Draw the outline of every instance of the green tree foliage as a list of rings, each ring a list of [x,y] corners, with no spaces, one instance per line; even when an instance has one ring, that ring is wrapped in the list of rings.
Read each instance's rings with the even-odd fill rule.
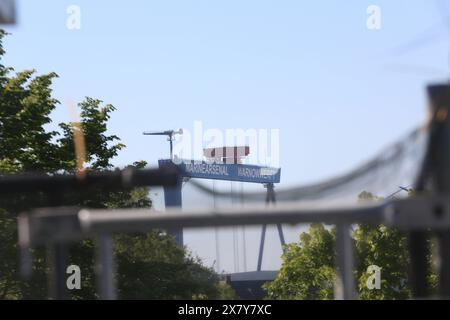
[[[353,236],[355,240],[357,258],[358,284],[359,294],[361,299],[407,299],[411,297],[411,293],[408,284],[409,256],[408,251],[406,234],[394,228],[389,228],[383,225],[374,226],[370,225],[360,224],[355,230]],[[367,273],[367,268],[371,265],[375,265],[381,267],[381,285],[380,290],[369,289],[366,284],[371,274]],[[359,201],[378,201],[382,199],[368,192],[362,192],[359,196]]]
[[[116,240],[116,248],[118,262],[119,288],[119,297],[129,299],[140,299],[144,297],[150,297],[154,299],[217,299],[221,298],[218,286],[219,278],[211,269],[204,267],[198,259],[186,254],[185,250],[175,245],[173,239],[157,233],[151,233],[143,235],[121,235]]]
[[[47,130],[52,123],[51,114],[60,103],[52,97],[52,81],[58,76],[54,73],[37,76],[34,70],[16,72],[0,63],[0,174],[37,171],[49,174],[74,172],[76,168],[72,123],[61,123],[57,129]],[[115,251],[119,272],[118,285],[120,297],[126,299],[134,298],[151,299],[164,298],[168,299],[181,298],[188,299],[219,298],[226,294],[230,294],[227,287],[219,283],[218,276],[210,269],[205,267],[184,249],[177,246],[173,238],[160,231],[156,230],[147,234],[119,235],[115,237]],[[45,253],[43,248],[36,248],[34,254],[34,275],[32,281],[26,282],[21,281],[18,273],[17,214],[26,210],[48,204],[50,199],[44,194],[29,194],[10,197],[0,197],[0,299],[43,298],[47,297],[46,268]],[[107,124],[114,109],[113,105],[103,105],[102,101],[88,97],[78,105],[80,109],[80,125],[83,131],[86,146],[87,170],[112,170],[111,161],[124,146],[118,136],[107,134]],[[151,207],[148,188],[138,188],[130,191],[108,192],[101,190],[91,190],[76,194],[62,193],[58,195],[66,205],[86,206],[96,208]],[[82,282],[81,290],[71,291],[73,299],[92,299],[97,297],[95,293],[94,258],[94,244],[92,240],[85,240],[71,246],[69,264],[80,265]],[[0,29],[0,58],[4,56],[3,40],[6,33]],[[132,165],[139,168],[145,166],[145,162],[137,162]]]
[[[376,226],[360,224],[354,226],[353,235],[355,243],[356,267],[355,276],[357,280],[357,288],[360,299],[407,299],[412,297],[408,283],[409,258],[406,235],[398,230],[381,225]],[[274,281],[265,285],[269,298],[280,299],[329,299],[333,297],[333,285],[335,278],[334,264],[335,250],[335,232],[333,227],[326,228],[322,225],[312,224],[308,232],[300,234],[300,241],[286,246],[282,259],[283,263],[279,274]],[[369,289],[366,284],[370,274],[366,271],[370,265],[375,265],[381,268],[381,289]],[[383,199],[364,191],[358,197],[359,201],[378,201]],[[429,255],[430,275],[429,279],[431,287],[436,287],[436,275],[431,272],[431,255]],[[434,244],[430,242],[430,247]]]
[[[312,224],[309,228],[309,232],[301,233],[299,243],[287,244],[282,258],[283,262],[282,267],[277,277],[273,282],[267,283],[264,286],[268,293],[268,298],[285,299],[333,299],[334,265],[334,250],[335,234],[334,230],[327,229],[321,224]]]

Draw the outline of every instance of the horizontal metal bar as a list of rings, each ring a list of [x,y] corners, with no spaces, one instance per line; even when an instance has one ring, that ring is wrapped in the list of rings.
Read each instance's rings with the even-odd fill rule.
[[[203,209],[192,209],[186,210],[171,208],[161,212],[150,209],[123,209],[109,210],[69,208],[43,208],[34,210],[31,215],[21,215],[19,230],[21,245],[41,243],[54,241],[75,240],[98,233],[146,231],[153,229],[196,228],[201,228],[218,226],[280,224],[320,223],[333,224],[348,224],[359,223],[384,224],[406,230],[424,230],[429,228],[439,230],[450,229],[450,198],[443,196],[425,196],[409,198],[402,200],[392,200],[381,203],[345,205],[311,205],[295,203],[280,203],[272,207],[257,206]]]
[[[84,209],[80,211],[79,216],[81,229],[86,233],[109,232],[144,231],[157,228],[167,229],[177,227],[185,227],[197,228],[218,226],[277,224],[281,223],[290,224],[321,222],[330,224],[363,222],[370,223],[381,223],[384,215],[384,204],[370,204],[335,207],[325,206],[311,206],[286,203],[271,207],[256,206],[239,208],[201,209],[180,210],[176,209],[169,209],[163,212],[157,212],[153,210],[145,209],[90,210]]]
[[[173,168],[164,167],[155,169],[139,169],[129,168],[122,170],[99,172],[90,172],[81,178],[73,174],[49,175],[40,173],[28,174],[0,175],[0,193],[7,194],[29,192],[56,192],[79,191],[91,187],[100,187],[104,190],[121,190],[124,188],[128,188],[144,186],[173,186],[179,183],[179,176],[177,171]]]
[[[404,230],[424,230],[429,228],[435,230],[441,230],[450,229],[450,198],[446,195],[426,195],[422,196],[412,197],[406,199],[393,201],[386,204],[385,215],[385,220],[386,224]]]
[[[56,208],[40,208],[33,210],[30,214],[24,213],[19,216],[19,242],[22,247],[27,247],[29,248],[35,245],[54,242],[75,241],[79,240],[84,236],[80,226],[78,215],[80,211],[80,207],[58,207]]]

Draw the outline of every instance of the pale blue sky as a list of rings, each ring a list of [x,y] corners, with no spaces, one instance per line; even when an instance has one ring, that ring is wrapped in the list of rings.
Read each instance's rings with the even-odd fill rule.
[[[194,120],[202,121],[205,128],[235,128],[280,129],[281,149],[282,183],[286,185],[309,182],[348,170],[418,125],[425,116],[425,84],[447,79],[449,54],[448,34],[437,5],[446,1],[414,0],[319,0],[311,1],[223,0],[105,1],[20,0],[19,5],[19,25],[8,29],[13,34],[4,41],[7,51],[4,63],[17,69],[36,68],[39,73],[54,71],[61,77],[54,84],[55,96],[62,101],[69,99],[79,101],[85,96],[99,98],[118,107],[111,120],[110,132],[120,136],[127,147],[114,162],[117,166],[143,159],[154,165],[159,158],[168,156],[168,145],[164,138],[142,136],[142,131],[176,128],[192,128]],[[205,246],[214,244],[212,232],[196,235],[186,234],[191,246],[210,265],[215,258],[214,249]],[[366,9],[371,3],[381,7],[381,31],[371,31],[366,28]],[[66,29],[67,7],[73,3],[81,7],[81,30]],[[416,40],[424,39],[432,38],[428,45],[410,52],[395,49]],[[65,106],[60,106],[53,116],[58,121],[69,121],[69,112]],[[268,268],[277,268],[281,250],[270,252]],[[257,231],[248,241],[256,255],[258,235]],[[220,267],[233,271],[231,258]],[[298,232],[286,235],[291,242],[297,240]]]
[[[55,71],[61,76],[54,83],[55,94],[62,102],[69,98],[79,100],[86,95],[101,99],[118,107],[111,121],[111,132],[118,134],[128,146],[116,160],[116,164],[123,165],[138,159],[144,159],[155,165],[157,159],[167,155],[167,142],[162,138],[142,137],[142,130],[178,128],[192,128],[194,120],[201,120],[205,128],[280,128],[282,180],[287,184],[307,182],[349,169],[418,124],[424,116],[424,86],[431,81],[445,79],[448,69],[448,50],[446,28],[442,22],[435,1],[424,0],[282,1],[251,0],[247,1],[106,1],[20,0],[19,5],[19,26],[7,29],[13,34],[7,38],[5,63],[18,69],[35,68],[41,73]],[[424,35],[440,35],[430,45],[404,55],[396,55],[394,49],[415,39],[419,39]],[[366,28],[366,8],[371,4],[379,5],[382,11],[382,29],[374,32]],[[66,29],[67,8],[71,3],[81,7],[81,30]],[[54,114],[57,120],[67,120],[69,113],[64,105]],[[398,72],[405,69],[392,64],[419,66],[411,74]],[[429,72],[424,66],[436,69],[437,73]]]

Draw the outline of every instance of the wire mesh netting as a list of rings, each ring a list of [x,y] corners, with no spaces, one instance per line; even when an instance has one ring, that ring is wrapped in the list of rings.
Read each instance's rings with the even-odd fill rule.
[[[410,188],[415,181],[422,164],[427,140],[427,132],[423,129],[416,129],[399,141],[382,150],[378,155],[350,172],[315,184],[298,186],[276,190],[276,201],[336,201],[345,202],[354,201],[362,191],[367,191],[379,196],[389,196],[401,187]],[[193,179],[190,183],[205,197],[212,197],[220,199],[230,199],[230,201],[246,203],[251,202],[260,202],[265,201],[266,192],[247,192],[227,191],[211,188],[204,183]]]
[[[351,171],[314,184],[275,189],[277,202],[300,202],[310,205],[327,203],[338,204],[354,203],[358,200],[358,196],[363,190],[381,197],[404,197],[408,194],[405,190],[412,188],[422,166],[428,138],[427,130],[423,128],[417,128],[398,141],[383,149],[377,155]],[[185,230],[185,236],[188,247],[204,259],[205,263],[213,266],[217,271],[238,272],[256,270],[261,236],[261,226],[257,227],[247,227],[196,229]],[[261,187],[261,191],[246,192],[244,184],[233,182],[224,182],[192,179],[184,183],[183,190],[183,208],[244,206],[259,204],[264,205],[266,198],[266,190]],[[281,256],[282,252],[279,237],[276,226],[269,226],[267,230],[263,260],[263,269],[277,270],[281,263]],[[298,241],[299,234],[305,230],[306,226],[296,226],[284,225],[283,230],[287,243]]]

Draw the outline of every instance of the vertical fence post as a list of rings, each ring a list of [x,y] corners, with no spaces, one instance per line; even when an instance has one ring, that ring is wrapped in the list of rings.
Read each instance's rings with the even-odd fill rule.
[[[439,293],[441,299],[450,299],[450,234],[448,230],[443,232],[439,232],[437,233],[439,244],[440,257],[439,284]]]
[[[427,238],[427,233],[424,231],[411,231],[408,235],[408,244],[411,263],[409,273],[410,280],[410,284],[412,291],[413,298],[423,298],[427,296],[429,291],[427,280],[428,266],[427,257],[428,253]]]
[[[96,267],[98,292],[100,295],[100,299],[105,300],[113,300],[117,299],[116,287],[115,270],[115,265],[113,249],[113,242],[110,235],[106,234],[100,234],[97,239],[97,244]]]
[[[354,269],[354,258],[353,241],[350,234],[350,224],[339,224],[335,226],[337,230],[336,241],[336,251],[337,255],[336,259],[337,279],[337,283],[335,293],[335,298],[339,300],[350,300],[356,298],[355,289],[355,283],[353,271]]]
[[[47,243],[47,263],[49,271],[48,280],[49,297],[52,299],[61,300],[67,299],[66,274],[66,265],[68,253],[67,243],[63,242],[57,242],[53,243]]]
[[[428,87],[428,92],[432,114],[434,115],[430,130],[430,152],[429,159],[431,170],[431,176],[435,193],[441,194],[448,194],[450,191],[450,118],[449,114],[450,110],[450,84],[443,84],[441,85],[433,85]],[[450,298],[450,230],[438,231],[437,235],[439,242],[440,263],[439,278],[439,293],[442,298]],[[443,208],[439,204],[435,204],[434,213],[439,216],[447,214]]]

